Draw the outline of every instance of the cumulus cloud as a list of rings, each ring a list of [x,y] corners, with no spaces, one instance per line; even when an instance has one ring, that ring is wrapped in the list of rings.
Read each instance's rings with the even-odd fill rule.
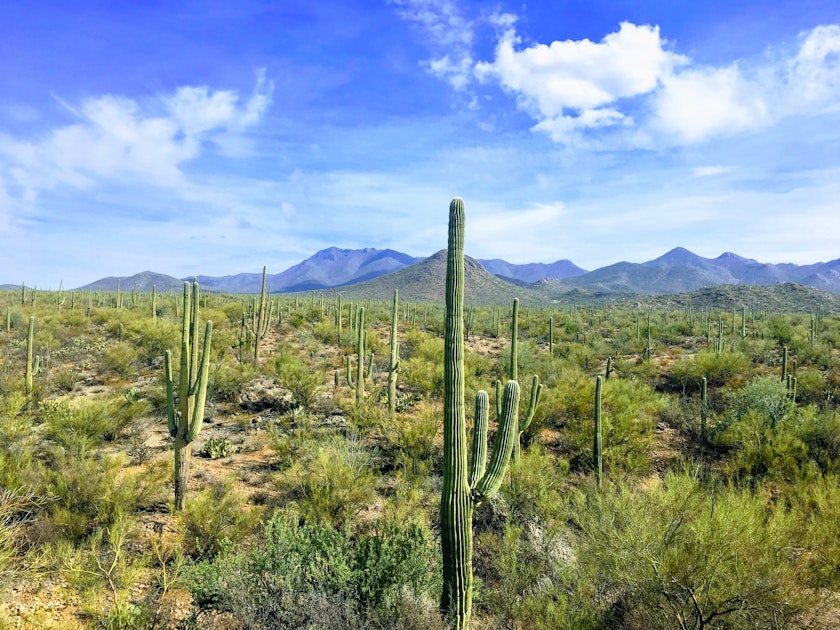
[[[237,93],[229,90],[212,90],[206,87],[181,87],[174,94],[160,99],[165,116],[154,110],[154,102],[145,108],[136,101],[122,96],[104,95],[87,99],[77,108],[69,108],[79,119],[75,123],[54,129],[38,140],[24,140],[8,136],[0,136],[0,170],[22,190],[21,198],[32,200],[38,190],[52,188],[59,184],[80,188],[88,187],[99,181],[128,176],[156,186],[173,187],[183,184],[182,165],[198,156],[207,141],[223,141],[226,136],[235,136],[259,121],[270,102],[272,86],[260,71],[254,93],[242,104]]]
[[[840,108],[840,25],[823,25],[801,35],[797,50],[766,55],[755,59],[736,60],[723,66],[700,65],[672,50],[656,26],[622,23],[618,31],[606,35],[601,41],[568,40],[522,47],[512,20],[508,19],[499,37],[493,61],[475,63],[474,72],[481,81],[495,81],[516,99],[518,106],[536,121],[534,129],[548,134],[558,143],[569,143],[600,131],[625,132],[624,145],[646,145],[652,137],[662,144],[694,144],[712,138],[765,128],[787,116],[816,113]]]
[[[637,26],[626,22],[621,24],[619,31],[608,35],[599,43],[586,39],[578,41],[556,41],[548,45],[538,44],[519,50],[515,47],[520,41],[512,27],[506,30],[499,41],[493,62],[477,63],[475,69],[479,78],[496,78],[504,89],[515,94],[521,106],[539,119],[538,128],[548,132],[557,139],[562,139],[568,132],[581,127],[601,127],[630,122],[628,116],[612,105],[621,100],[650,92],[657,88],[663,77],[671,73],[675,67],[687,63],[687,59],[665,49],[657,26]]]

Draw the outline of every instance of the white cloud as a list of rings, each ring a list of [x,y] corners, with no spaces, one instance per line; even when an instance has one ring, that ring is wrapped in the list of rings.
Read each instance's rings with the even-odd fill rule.
[[[254,92],[246,103],[240,104],[238,94],[227,90],[213,91],[206,87],[181,87],[172,95],[161,99],[167,115],[156,115],[133,100],[122,96],[106,95],[89,98],[78,108],[69,108],[79,119],[76,123],[54,129],[40,139],[24,140],[0,135],[0,172],[22,189],[21,198],[32,200],[38,190],[50,189],[60,184],[78,188],[90,187],[97,182],[127,177],[160,187],[176,187],[185,185],[181,165],[199,156],[205,141],[224,142],[225,138],[236,138],[245,128],[258,122],[270,102],[272,86],[260,71]]]
[[[397,14],[404,19],[417,25],[421,31],[434,57],[423,62],[428,71],[435,76],[448,81],[455,90],[465,90],[472,79],[473,58],[471,53],[474,35],[474,24],[463,15],[456,3],[450,0],[391,0],[391,4],[396,7]]]
[[[840,24],[818,26],[805,35],[801,46],[795,58],[790,61],[788,81],[789,85],[788,106],[794,111],[815,106],[819,107],[832,104],[836,107],[840,98]]]
[[[663,77],[671,73],[674,68],[687,62],[686,58],[664,49],[658,27],[638,26],[626,22],[621,24],[619,31],[608,35],[598,44],[589,40],[553,42],[548,46],[540,43],[518,51],[515,47],[520,41],[512,27],[504,32],[498,44],[493,63],[476,63],[476,74],[481,78],[495,77],[505,89],[516,94],[520,105],[539,119],[538,128],[550,133],[559,140],[572,130],[583,127],[602,127],[627,122],[627,116],[614,107],[604,107],[623,99],[638,96],[655,90]]]
[[[771,117],[766,95],[762,86],[744,79],[737,65],[721,69],[711,68],[692,69],[665,78],[663,87],[656,96],[654,102],[655,128],[683,143],[697,142],[716,135],[728,135],[743,131],[761,128],[770,123]]]
[[[731,167],[729,167],[718,165],[711,165],[707,166],[700,166],[696,167],[691,171],[694,178],[712,177],[725,174],[731,172]]]
[[[518,105],[536,121],[534,129],[546,133],[558,143],[592,141],[599,132],[609,131],[618,146],[627,147],[699,143],[716,136],[726,136],[765,128],[788,116],[817,113],[840,109],[840,25],[824,25],[802,34],[796,51],[767,53],[756,59],[737,60],[722,66],[700,65],[668,49],[657,26],[622,23],[618,31],[605,36],[601,41],[568,40],[517,48],[521,42],[509,18],[500,36],[493,61],[475,63],[474,72],[481,81],[492,79],[516,98]]]

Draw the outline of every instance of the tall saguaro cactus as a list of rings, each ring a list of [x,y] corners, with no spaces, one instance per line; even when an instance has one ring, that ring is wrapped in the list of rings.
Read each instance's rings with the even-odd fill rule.
[[[267,269],[264,265],[262,273],[262,279],[260,301],[252,326],[249,327],[254,339],[254,349],[253,361],[255,366],[259,364],[262,345],[262,341],[265,337],[268,331],[270,315],[270,308],[267,313],[266,290],[266,275]]]
[[[515,432],[519,398],[519,384],[509,380],[504,389],[503,411],[489,464],[485,464],[488,397],[483,391],[477,395],[473,454],[468,468],[467,443],[464,401],[465,395],[464,345],[464,202],[456,197],[450,204],[446,281],[446,301],[444,325],[444,386],[443,483],[440,512],[443,565],[443,587],[441,605],[443,612],[452,616],[454,629],[461,630],[469,627],[472,598],[472,518],[474,509],[480,502],[498,491],[511,454]]]
[[[346,373],[348,386],[355,390],[355,402],[359,406],[365,397],[365,378],[372,376],[373,360],[372,356],[368,369],[368,376],[365,375],[366,336],[365,323],[365,311],[364,307],[359,307],[355,320],[356,324],[357,340],[356,346],[357,350],[356,378],[352,378],[351,361],[349,355],[346,359],[346,364],[347,368]]]
[[[596,484],[599,489],[601,485],[603,471],[602,456],[602,428],[601,419],[602,379],[600,375],[596,377],[594,419],[593,461],[595,473]]]
[[[390,338],[390,355],[388,371],[388,409],[390,417],[394,417],[396,413],[396,392],[397,374],[400,368],[399,353],[399,345],[397,339],[398,301],[398,291],[396,288],[394,292],[391,323]]]
[[[34,376],[39,372],[40,356],[33,357],[35,317],[30,315],[28,329],[26,351],[25,380],[26,395],[30,406],[33,404]]]
[[[181,511],[185,506],[191,449],[191,445],[202,427],[206,398],[212,330],[212,321],[206,322],[203,344],[203,351],[200,362],[198,356],[198,329],[199,293],[198,281],[193,280],[191,294],[189,281],[184,283],[183,298],[183,314],[177,408],[176,404],[170,350],[165,351],[165,372],[167,403],[167,417],[169,434],[175,439],[174,450],[175,471],[174,475],[175,511]]]

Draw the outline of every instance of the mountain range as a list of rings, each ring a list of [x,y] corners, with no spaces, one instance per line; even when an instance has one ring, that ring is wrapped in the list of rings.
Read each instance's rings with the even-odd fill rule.
[[[771,285],[795,283],[840,294],[840,259],[808,265],[762,263],[728,252],[712,259],[702,257],[682,247],[678,247],[655,259],[641,263],[621,262],[588,272],[566,259],[550,263],[514,264],[498,259],[470,259],[469,265],[480,267],[481,291],[506,301],[506,294],[530,295],[542,301],[552,296],[613,297],[643,295],[675,294],[718,285]],[[266,275],[270,293],[341,289],[348,292],[378,294],[389,286],[388,294],[397,286],[407,299],[434,299],[444,274],[439,267],[441,251],[425,260],[389,249],[341,249],[331,246],[280,273]],[[76,289],[115,291],[118,284],[125,291],[149,291],[154,284],[159,292],[181,288],[184,279],[147,271],[128,277],[107,277]],[[255,272],[220,277],[196,276],[204,289],[227,293],[256,293],[260,290],[262,274]]]

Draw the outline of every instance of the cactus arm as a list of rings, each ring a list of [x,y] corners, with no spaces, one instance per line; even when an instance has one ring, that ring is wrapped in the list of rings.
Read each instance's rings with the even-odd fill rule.
[[[202,359],[197,376],[196,385],[197,389],[193,413],[186,436],[187,443],[192,442],[198,434],[201,428],[203,422],[209,369],[209,360],[211,348],[211,339],[213,326],[212,321],[207,321],[205,331]]]
[[[353,377],[352,378],[351,360],[350,356],[346,356],[346,377],[347,385],[351,388],[355,388],[355,383]]]
[[[171,350],[166,350],[164,355],[165,369],[165,379],[167,403],[167,416],[168,430],[171,437],[176,437],[178,428],[177,418],[175,409],[174,398],[172,369],[171,358]]]
[[[533,419],[536,409],[538,405],[542,389],[542,385],[539,381],[538,375],[533,375],[532,382],[530,400],[528,409],[525,418],[520,423],[520,435],[525,432]]]
[[[487,456],[487,436],[489,401],[489,397],[486,391],[481,390],[477,392],[475,400],[475,414],[471,455],[469,483],[471,487],[474,487],[478,480],[484,476],[486,468]]]
[[[500,487],[512,452],[516,429],[520,391],[519,383],[510,379],[505,385],[503,397],[503,413],[499,420],[499,425],[490,460],[484,475],[476,484],[472,491],[471,497],[475,505],[479,504],[485,499],[494,495]]]

